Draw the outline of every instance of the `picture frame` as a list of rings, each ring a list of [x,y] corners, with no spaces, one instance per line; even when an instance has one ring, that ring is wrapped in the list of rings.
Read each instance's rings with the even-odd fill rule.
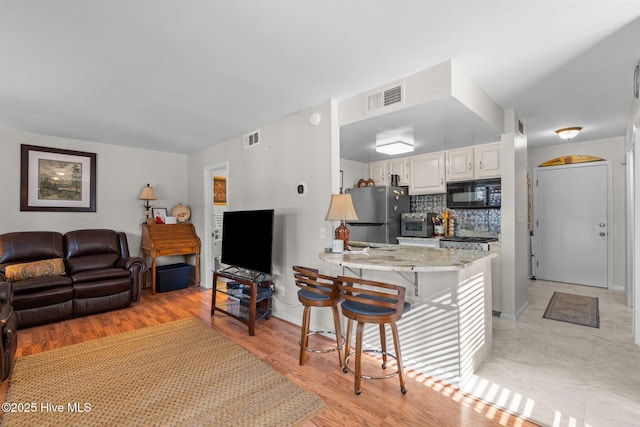
[[[226,177],[218,176],[213,176],[213,201],[214,205],[219,206],[225,206],[227,197],[226,186]]]
[[[21,144],[20,206],[20,211],[83,212],[96,212],[96,154],[92,153],[70,150]]]
[[[167,210],[166,208],[152,208],[152,217],[154,221],[154,223],[159,224],[166,224]]]

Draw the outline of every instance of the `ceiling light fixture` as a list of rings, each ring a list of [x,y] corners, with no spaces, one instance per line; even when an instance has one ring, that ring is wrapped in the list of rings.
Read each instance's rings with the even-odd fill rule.
[[[389,155],[394,155],[406,153],[414,151],[414,146],[413,141],[409,141],[404,139],[397,139],[393,140],[382,141],[376,142],[376,152],[377,152]]]
[[[564,128],[556,130],[555,132],[557,133],[559,137],[563,139],[568,140],[572,139],[578,135],[578,134],[582,129],[582,127],[567,127],[569,128]]]

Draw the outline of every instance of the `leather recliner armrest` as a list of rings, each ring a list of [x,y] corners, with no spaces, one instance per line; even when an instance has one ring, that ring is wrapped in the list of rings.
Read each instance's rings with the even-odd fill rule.
[[[131,271],[132,270],[138,269],[142,272],[146,271],[146,263],[144,259],[140,257],[127,257],[119,260],[117,266]]]
[[[0,303],[5,304],[7,303],[12,306],[14,301],[14,297],[13,286],[11,282],[0,281]]]
[[[13,285],[9,282],[0,282],[0,327],[4,329],[4,326],[7,322],[13,312]]]
[[[146,263],[144,259],[140,257],[126,257],[119,260],[117,264],[119,268],[127,269],[129,271],[132,282],[132,302],[139,302],[141,295],[141,291],[144,284],[144,273],[146,270]]]

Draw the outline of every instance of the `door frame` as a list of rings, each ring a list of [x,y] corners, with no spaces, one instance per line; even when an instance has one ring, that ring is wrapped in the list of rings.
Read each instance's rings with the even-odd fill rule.
[[[229,161],[211,165],[204,167],[204,225],[205,231],[203,256],[204,254],[204,262],[203,264],[205,273],[204,287],[209,289],[213,287],[212,274],[208,274],[214,270],[212,258],[212,237],[214,228],[213,219],[213,177],[217,175],[224,175],[227,179],[227,203],[229,203],[229,194],[228,190],[229,178]]]
[[[532,229],[536,230],[535,224],[538,224],[538,172],[542,170],[561,169],[567,169],[581,167],[591,167],[603,165],[606,167],[607,185],[606,184],[607,192],[607,284],[606,289],[611,289],[613,280],[613,236],[614,232],[613,213],[613,176],[612,172],[611,161],[600,161],[596,162],[592,162],[542,167],[535,167],[533,171],[534,175],[532,199],[533,197],[533,220]],[[537,266],[537,255],[539,252],[539,237],[534,231],[535,250],[533,256],[535,265]]]

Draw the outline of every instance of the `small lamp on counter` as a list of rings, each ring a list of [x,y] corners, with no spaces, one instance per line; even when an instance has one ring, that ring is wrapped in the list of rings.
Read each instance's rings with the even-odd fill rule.
[[[139,200],[143,200],[146,202],[143,206],[145,207],[146,219],[146,223],[153,223],[153,220],[150,215],[150,210],[151,206],[149,203],[150,200],[156,200],[156,196],[155,196],[153,188],[148,184],[147,184],[138,198]]]
[[[324,220],[331,221],[341,221],[341,225],[335,229],[335,239],[344,241],[344,250],[348,250],[348,244],[350,235],[350,231],[345,224],[345,220],[358,220],[358,218],[350,194],[344,194],[341,189],[340,194],[332,194],[329,209]]]

